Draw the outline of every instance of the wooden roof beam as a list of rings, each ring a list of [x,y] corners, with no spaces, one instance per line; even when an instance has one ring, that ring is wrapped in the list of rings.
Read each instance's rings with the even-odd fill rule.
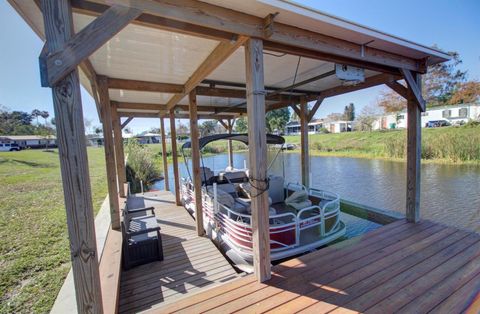
[[[245,89],[246,88],[246,84],[242,83],[231,82],[205,79],[200,83],[205,84],[207,84],[211,86],[223,86],[241,88]],[[308,90],[294,89],[286,88],[289,90],[281,92],[283,93],[311,95],[316,95],[319,93],[312,91]],[[278,91],[284,89],[279,87],[265,86],[265,90],[270,91]],[[200,86],[198,87],[202,87],[204,86]]]
[[[179,84],[164,83],[156,82],[152,82],[136,80],[123,79],[115,78],[108,78],[108,85],[109,89],[118,89],[149,92],[174,93],[183,93],[184,89],[183,85]]]
[[[236,37],[236,35],[231,33],[200,26],[189,23],[174,20],[150,14],[143,13],[132,22],[132,24],[168,31],[209,39],[223,41],[229,41]],[[109,5],[82,0],[71,0],[73,12],[93,16],[99,16],[110,7]]]
[[[167,106],[168,109],[171,109],[189,93],[203,80],[217,68],[221,64],[240,46],[249,38],[244,36],[239,36],[235,41],[225,42],[221,42],[213,51],[202,63],[187,81],[184,87],[184,92],[176,94],[168,101]]]
[[[109,89],[118,89],[149,92],[174,93],[184,93],[184,86],[180,84],[176,84],[144,81],[114,78],[108,78]],[[197,95],[202,96],[246,99],[246,93],[244,89],[235,89],[201,86],[197,86],[196,89]],[[269,95],[267,99],[274,100],[281,100],[282,96]],[[275,90],[281,90],[280,88]],[[280,95],[280,92],[276,93]]]
[[[118,116],[120,117],[145,118],[153,118],[166,117],[170,114],[167,112],[158,113],[142,112],[130,112],[118,111]],[[203,114],[199,114],[198,117],[200,119],[212,120],[225,119],[231,119],[235,117],[235,115],[225,115]],[[175,114],[175,118],[182,119],[189,119],[189,117],[188,113],[186,114]]]
[[[48,52],[43,58],[39,59],[46,64],[41,66],[42,86],[44,87],[53,86],[61,79],[73,70],[83,61],[125,27],[133,20],[140,15],[142,11],[140,9],[124,6],[113,5],[101,15],[63,44],[63,48],[52,53]]]
[[[117,109],[134,110],[154,110],[167,111],[167,106],[164,104],[140,103],[124,102],[111,101],[115,105]],[[197,106],[197,110],[201,112],[208,112],[217,113],[223,110],[232,109],[227,111],[233,114],[234,113],[246,113],[246,108],[234,108],[226,106],[225,107],[211,106]],[[176,107],[184,111],[188,111],[188,105],[177,105]]]
[[[292,46],[325,54],[333,58],[337,57],[357,61],[361,63],[379,65],[394,68],[402,68],[423,73],[426,69],[424,60],[419,60],[407,57],[359,44],[281,23],[275,23],[270,35],[267,39],[263,28],[264,22],[263,18],[199,1],[189,0],[174,1],[164,0],[158,0],[154,2],[145,0],[138,0],[133,2],[129,0],[116,0],[115,3],[120,4],[141,10],[149,14],[199,26],[236,34],[268,40],[275,43]],[[93,0],[98,3],[108,4],[109,0]]]
[[[352,92],[371,87],[380,85],[385,84],[389,82],[395,81],[399,79],[399,76],[392,75],[388,74],[380,74],[366,78],[364,82],[355,85],[351,85],[339,86],[324,90],[319,92],[319,93],[322,98],[326,98],[335,96],[347,93]],[[317,100],[318,96],[315,98],[311,98],[313,97],[308,98],[308,102],[309,101]]]

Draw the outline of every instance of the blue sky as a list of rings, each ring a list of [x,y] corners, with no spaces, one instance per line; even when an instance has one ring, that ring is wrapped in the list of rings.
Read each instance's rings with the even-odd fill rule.
[[[468,71],[470,79],[480,79],[480,19],[477,15],[480,11],[480,0],[457,1],[437,0],[410,0],[396,1],[374,0],[363,1],[345,0],[307,0],[300,3],[373,28],[426,45],[436,44],[445,51],[458,51],[463,61],[461,68]],[[6,1],[0,0],[0,7],[0,73],[0,104],[14,110],[31,111],[35,109],[48,110],[53,116],[53,109],[50,89],[40,87],[38,64],[38,56],[43,44],[40,40]],[[353,102],[359,112],[363,106],[374,103],[382,88],[378,87],[328,99],[322,105],[317,114],[320,118],[332,112],[341,112],[346,104]],[[94,126],[99,124],[94,103],[91,97],[83,90],[82,95],[85,118],[93,121]],[[129,126],[137,133],[159,125],[158,119],[139,119],[131,122]]]

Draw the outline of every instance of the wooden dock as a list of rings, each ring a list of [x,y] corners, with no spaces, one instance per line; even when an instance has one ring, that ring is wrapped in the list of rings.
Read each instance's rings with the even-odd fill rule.
[[[383,313],[399,312],[404,313],[458,313],[469,309],[474,314],[479,312],[480,270],[480,235],[425,221],[415,224],[400,220],[363,235],[285,262],[273,268],[272,279],[264,283],[258,283],[253,275],[238,279],[159,308],[155,312],[168,313],[172,312],[191,313],[229,313],[233,312],[252,313],[274,312],[279,313],[305,312],[314,313],[350,313],[354,312]]]
[[[161,230],[164,254],[164,261],[151,263],[121,273],[119,303],[119,313],[125,313],[140,312],[149,309],[154,309],[158,306],[179,300],[202,288],[206,288],[225,283],[240,276],[210,240],[204,237],[197,237],[194,220],[183,207],[176,206],[174,195],[169,192],[159,191],[161,192],[151,192],[129,198],[129,208],[138,208],[151,206],[155,207],[155,211]]]

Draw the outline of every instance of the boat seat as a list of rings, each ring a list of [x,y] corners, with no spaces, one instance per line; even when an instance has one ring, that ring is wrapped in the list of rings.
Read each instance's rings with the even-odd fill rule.
[[[285,199],[285,204],[294,208],[297,210],[300,210],[307,207],[311,206],[312,204],[308,197],[308,193],[306,191],[302,190],[300,191],[296,191],[289,196],[289,197]]]
[[[242,193],[248,197],[247,200],[250,201],[251,197],[251,184],[249,183],[242,183],[238,185]],[[270,189],[268,194],[269,196],[268,198],[269,202],[269,206],[275,203],[271,197],[270,196]],[[283,197],[282,200],[283,202]]]
[[[223,181],[236,182],[243,182],[248,180],[248,178],[244,170],[232,170],[230,171],[223,171],[219,173],[219,179]]]
[[[217,188],[217,202],[229,208],[233,209],[235,205],[235,200],[232,195],[220,188]],[[214,194],[213,186],[208,186],[207,189],[207,193],[213,200]]]

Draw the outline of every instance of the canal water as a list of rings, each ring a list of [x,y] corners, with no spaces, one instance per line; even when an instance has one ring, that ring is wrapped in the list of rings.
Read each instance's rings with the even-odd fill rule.
[[[310,160],[311,180],[313,187],[338,193],[342,199],[378,208],[396,211],[401,213],[405,213],[406,177],[406,163],[386,160],[376,160],[356,158],[326,157],[312,156]],[[421,217],[462,229],[480,232],[480,166],[465,165],[423,164],[421,172]],[[291,182],[300,182],[301,178],[300,167],[300,156],[297,152],[280,154],[270,169],[270,173],[282,175],[284,170],[286,181]],[[345,214],[341,217],[347,224],[347,237],[352,237],[379,226],[376,224]],[[216,171],[225,169],[228,160],[226,155],[222,154],[203,158],[204,165]],[[235,153],[234,158],[234,166],[241,169],[244,165],[244,160],[248,160],[247,153]],[[181,176],[188,176],[186,169],[180,162],[180,170]],[[153,189],[163,189],[163,182],[157,182]],[[170,166],[170,186],[173,186],[173,171]],[[274,153],[269,151],[270,159],[274,158]]]

